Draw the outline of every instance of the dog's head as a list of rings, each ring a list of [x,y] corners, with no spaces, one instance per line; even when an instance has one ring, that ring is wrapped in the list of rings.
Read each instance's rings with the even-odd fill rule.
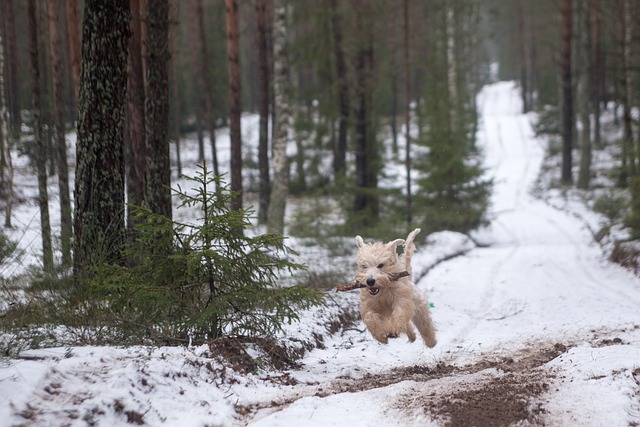
[[[388,274],[398,272],[402,270],[398,262],[397,247],[405,242],[403,239],[397,239],[387,243],[377,242],[366,244],[361,236],[356,236],[356,244],[358,248],[357,257],[357,267],[356,280],[361,283],[366,284],[369,294],[373,296],[377,295],[380,291],[389,285],[391,281]]]

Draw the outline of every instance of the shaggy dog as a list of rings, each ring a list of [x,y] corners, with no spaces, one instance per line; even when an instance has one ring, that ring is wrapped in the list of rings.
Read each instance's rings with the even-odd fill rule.
[[[358,249],[356,281],[367,286],[360,289],[360,313],[365,324],[375,339],[384,344],[388,343],[388,338],[396,338],[403,332],[412,343],[416,337],[413,325],[417,328],[426,346],[431,347],[436,346],[435,328],[429,313],[429,307],[426,297],[417,289],[412,280],[411,258],[415,249],[413,241],[421,229],[416,229],[408,235],[407,240],[397,239],[387,243],[377,242],[366,244],[360,235],[355,238]],[[400,261],[396,250],[399,245],[404,245],[404,255]],[[410,274],[399,279],[393,275],[404,271]]]

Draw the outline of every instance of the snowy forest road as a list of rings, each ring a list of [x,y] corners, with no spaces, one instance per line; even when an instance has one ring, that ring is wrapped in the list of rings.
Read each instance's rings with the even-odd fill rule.
[[[304,362],[307,367],[295,376],[303,383],[324,385],[314,394],[303,392],[283,405],[256,413],[248,424],[258,426],[293,425],[444,425],[508,425],[520,422],[549,425],[640,425],[640,280],[627,271],[606,261],[585,224],[569,213],[555,209],[531,194],[545,156],[545,145],[535,138],[528,116],[522,114],[518,91],[513,83],[500,83],[484,88],[478,99],[482,117],[478,143],[483,151],[488,175],[495,181],[490,210],[491,224],[476,237],[483,245],[433,268],[418,284],[435,304],[433,314],[438,330],[439,345],[432,351],[399,339],[385,346],[374,343],[367,334],[364,342],[350,338],[351,345],[335,344],[330,355],[312,351]],[[317,359],[333,367],[317,370]]]

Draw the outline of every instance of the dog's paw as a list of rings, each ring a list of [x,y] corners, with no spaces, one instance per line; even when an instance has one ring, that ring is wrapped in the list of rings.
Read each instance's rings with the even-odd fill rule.
[[[399,337],[399,334],[397,333],[389,333],[387,336],[387,338],[394,339]]]

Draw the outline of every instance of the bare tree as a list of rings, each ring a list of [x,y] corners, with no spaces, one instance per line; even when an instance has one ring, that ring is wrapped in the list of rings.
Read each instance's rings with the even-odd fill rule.
[[[572,71],[572,51],[573,23],[572,0],[563,0],[562,7],[562,50],[561,71],[562,93],[562,139],[563,143],[562,156],[562,173],[561,178],[563,183],[568,184],[572,184],[572,153],[574,121],[573,105],[574,101],[573,96]]]
[[[592,74],[593,68],[591,59],[592,45],[592,37],[589,3],[585,2],[577,2],[576,5],[577,18],[576,23],[578,26],[577,32],[579,39],[577,45],[577,55],[576,55],[578,75],[577,90],[579,116],[581,125],[580,138],[580,164],[577,184],[578,188],[585,189],[589,189],[592,156],[591,149],[591,114],[593,110],[592,87],[593,83]]]
[[[209,53],[205,31],[203,0],[197,0],[197,15],[199,40],[200,54],[200,70],[204,96],[206,113],[209,130],[210,142],[212,153],[213,172],[216,177],[220,174],[216,143],[216,122],[213,104],[213,86],[211,80],[211,73],[207,64]]]
[[[343,44],[342,23],[340,17],[339,6],[337,0],[331,0],[333,40],[334,44],[334,52],[336,68],[336,75],[338,87],[339,109],[338,136],[337,145],[334,152],[334,173],[337,179],[344,177],[346,169],[346,159],[349,122],[351,113],[350,110],[349,85],[347,74],[347,68]]]
[[[7,181],[6,179],[7,193],[5,219],[5,227],[10,228],[12,225],[11,220],[13,200],[13,166],[11,156],[11,146],[9,132],[9,113],[7,97],[5,91],[5,56],[3,38],[0,30],[0,147],[2,147],[2,153],[5,159],[7,170]],[[0,178],[4,180],[4,175]]]
[[[258,158],[260,178],[259,191],[259,200],[258,219],[261,224],[266,223],[267,219],[271,187],[269,169],[269,156],[268,152],[269,148],[268,128],[269,116],[269,62],[267,33],[268,29],[267,20],[267,9],[266,0],[256,0],[256,4],[257,30],[256,35],[258,50],[259,86],[260,95],[259,108],[260,119],[259,126],[259,141]]]
[[[232,200],[232,209],[237,210],[242,209],[242,152],[241,129],[241,84],[239,48],[238,7],[237,0],[225,0],[227,21],[227,48],[229,83],[229,97],[230,105],[229,122],[231,146],[231,160],[230,171],[231,179],[230,188],[235,194]]]
[[[46,145],[42,133],[41,119],[42,105],[40,85],[40,66],[38,53],[39,47],[38,41],[36,0],[27,0],[27,7],[28,26],[29,36],[30,64],[32,72],[32,107],[33,125],[35,144],[35,155],[38,185],[38,202],[40,214],[41,232],[43,256],[43,267],[45,272],[50,273],[53,271],[53,255],[48,198],[47,180],[46,159]]]
[[[55,140],[61,219],[61,239],[62,261],[63,266],[71,266],[71,241],[73,233],[69,178],[65,129],[64,108],[64,95],[62,61],[62,44],[60,36],[59,20],[57,2],[53,0],[48,0],[50,50],[53,91],[53,109],[55,129]]]
[[[78,16],[78,0],[66,0],[66,6],[68,43],[70,56],[75,98],[77,103],[79,87],[80,63],[81,56],[80,47],[81,49],[80,38],[80,24]]]
[[[410,102],[410,97],[409,50],[409,5],[408,0],[403,0],[403,39],[404,37],[403,52],[404,82],[404,87],[405,107],[404,111],[405,119],[405,150],[406,186],[406,223],[410,226],[412,222],[412,201],[411,178],[411,140],[410,123],[411,119]]]

